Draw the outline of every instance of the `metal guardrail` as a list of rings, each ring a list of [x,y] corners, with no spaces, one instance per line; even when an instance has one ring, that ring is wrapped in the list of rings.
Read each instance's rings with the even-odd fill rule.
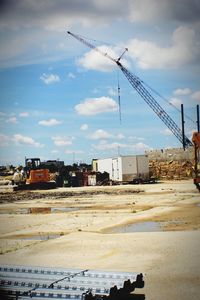
[[[65,299],[84,300],[111,299],[115,300],[130,299],[145,299],[145,295],[130,294],[137,288],[143,288],[144,286],[143,274],[139,273],[117,272],[98,271],[92,270],[71,269],[39,267],[3,265],[5,266],[0,266],[0,298],[3,299],[31,299],[29,298],[38,299]]]

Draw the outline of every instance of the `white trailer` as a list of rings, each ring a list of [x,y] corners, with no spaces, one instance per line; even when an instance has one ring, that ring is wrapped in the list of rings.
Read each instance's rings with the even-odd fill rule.
[[[131,182],[138,179],[144,180],[148,180],[149,178],[149,163],[148,156],[146,155],[131,155],[127,156],[121,156],[114,158],[100,159],[97,161],[98,171],[101,172],[105,172],[109,173],[110,179],[114,181],[123,182]]]

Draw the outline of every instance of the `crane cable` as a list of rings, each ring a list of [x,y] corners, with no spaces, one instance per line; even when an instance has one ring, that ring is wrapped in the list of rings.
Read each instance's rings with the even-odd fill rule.
[[[84,36],[85,35],[80,35],[79,33],[79,37],[83,38],[83,39],[97,43],[102,43],[100,44],[106,45],[120,49],[122,49],[126,51],[127,48],[117,45],[113,43],[106,42],[106,41],[99,40]],[[98,46],[97,44],[97,46],[95,45],[96,48],[100,47],[101,45]]]
[[[121,120],[122,122],[121,115],[121,101],[120,90],[119,75],[119,70],[117,70],[117,77],[118,89],[117,87],[118,91],[118,100],[119,112],[119,116],[120,126],[121,124]]]

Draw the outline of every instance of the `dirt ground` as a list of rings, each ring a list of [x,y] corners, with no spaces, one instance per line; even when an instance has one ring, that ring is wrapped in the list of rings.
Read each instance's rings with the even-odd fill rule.
[[[150,185],[126,185],[102,187],[60,188],[55,190],[41,191],[25,191],[11,192],[1,189],[0,198],[0,264],[9,264],[91,269],[114,271],[143,272],[145,275],[145,287],[137,293],[144,293],[147,300],[160,300],[179,299],[184,300],[199,299],[200,289],[200,195],[191,180],[183,181],[164,182]]]

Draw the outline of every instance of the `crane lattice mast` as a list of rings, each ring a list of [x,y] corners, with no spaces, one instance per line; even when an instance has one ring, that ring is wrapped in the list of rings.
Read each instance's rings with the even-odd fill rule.
[[[125,50],[119,58],[117,59],[112,58],[111,56],[97,48],[93,45],[84,39],[77,35],[68,31],[67,33],[73,36],[73,37],[92,49],[116,63],[121,70],[132,86],[149,106],[157,115],[164,123],[183,145],[185,142],[185,146],[188,147],[193,145],[191,141],[186,137],[188,136],[183,135],[181,130],[173,120],[167,113],[153,97],[149,92],[144,86],[141,79],[132,73],[126,68],[121,64],[120,60],[127,49],[127,47]]]

